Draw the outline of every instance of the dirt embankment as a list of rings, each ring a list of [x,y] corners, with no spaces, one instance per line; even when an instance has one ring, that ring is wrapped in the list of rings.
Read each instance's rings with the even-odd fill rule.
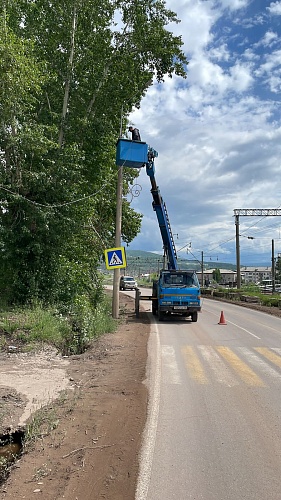
[[[23,420],[23,416],[39,407],[38,411],[31,416],[33,434],[36,440],[31,439],[23,455],[13,466],[9,478],[0,488],[0,499],[29,499],[38,497],[47,500],[100,500],[133,500],[138,470],[138,455],[141,443],[141,438],[146,418],[147,396],[145,377],[148,338],[150,326],[148,317],[144,312],[138,320],[134,315],[134,300],[121,293],[120,302],[124,320],[116,333],[104,335],[84,355],[61,358],[52,352],[41,354],[41,362],[29,355],[19,364],[20,354],[5,354],[1,360],[1,373],[7,372],[16,374],[18,385],[14,387],[7,383],[0,390],[0,414],[2,430],[8,425],[15,427]],[[63,390],[59,396],[58,374]],[[55,388],[54,393],[48,395],[48,387]]]

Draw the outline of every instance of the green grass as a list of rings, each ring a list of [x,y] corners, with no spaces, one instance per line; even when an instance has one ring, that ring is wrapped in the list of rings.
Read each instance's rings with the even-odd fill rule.
[[[39,306],[33,307],[35,308],[15,309],[1,312],[0,329],[14,340],[23,344],[32,343],[40,343],[44,342],[55,345],[59,345],[64,337],[70,330],[70,325],[68,325],[66,320],[56,315],[54,310],[50,309],[46,310]]]
[[[227,288],[220,287],[214,291],[214,296],[222,296],[231,300],[240,300],[242,296],[257,297],[261,305],[272,307],[281,307],[281,295],[277,293],[273,293],[267,294],[262,293],[258,287],[254,285],[249,286],[244,286],[239,290],[230,288],[226,289]],[[204,295],[204,287],[202,290],[202,295]]]
[[[111,317],[111,302],[109,298],[105,296],[99,304],[93,309],[86,297],[80,296],[70,308],[45,308],[38,304],[29,308],[17,308],[0,311],[0,351],[5,349],[8,344],[17,345],[21,350],[28,351],[38,347],[38,345],[47,344],[55,346],[62,354],[78,354],[84,351],[93,339],[105,333],[115,331],[118,323]]]

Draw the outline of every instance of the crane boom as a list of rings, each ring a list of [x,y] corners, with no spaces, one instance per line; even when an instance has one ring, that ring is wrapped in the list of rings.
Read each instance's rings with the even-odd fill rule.
[[[151,148],[149,148],[148,157],[148,161],[146,164],[146,174],[150,177],[151,185],[151,192],[153,199],[152,206],[156,213],[157,217],[163,244],[164,256],[167,261],[167,268],[173,270],[177,270],[178,268],[177,257],[175,245],[171,228],[167,210],[166,205],[162,198],[159,187],[157,185],[155,177],[154,159],[157,155],[157,152]]]

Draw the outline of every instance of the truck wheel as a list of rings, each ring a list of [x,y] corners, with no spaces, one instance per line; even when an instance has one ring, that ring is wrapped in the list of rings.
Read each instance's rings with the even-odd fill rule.
[[[197,312],[193,312],[191,315],[191,321],[193,322],[197,322],[198,318],[198,314]]]

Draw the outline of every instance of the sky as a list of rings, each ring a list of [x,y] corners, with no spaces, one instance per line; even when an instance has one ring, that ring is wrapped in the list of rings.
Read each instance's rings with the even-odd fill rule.
[[[167,0],[166,6],[176,12],[181,22],[167,27],[184,41],[183,50],[189,62],[186,79],[178,77],[168,78],[161,84],[153,83],[141,104],[130,116],[130,122],[140,130],[141,139],[157,150],[159,155],[155,162],[155,177],[166,205],[178,255],[182,258],[201,258],[202,252],[206,260],[236,263],[235,224],[234,209],[255,208],[280,208],[281,202],[281,1],[255,0]],[[272,242],[274,238],[275,256],[281,253],[281,217],[240,216],[240,256],[242,265],[270,262]],[[150,180],[143,168],[132,192],[140,192],[139,196],[128,195],[132,198],[132,207],[144,215],[141,232],[128,247],[133,250],[145,250],[162,254],[162,241],[155,213],[152,208],[152,202]]]

